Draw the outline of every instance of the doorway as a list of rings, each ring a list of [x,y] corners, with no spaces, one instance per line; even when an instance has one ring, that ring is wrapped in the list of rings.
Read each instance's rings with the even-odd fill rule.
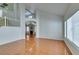
[[[35,38],[36,36],[36,22],[34,21],[27,21],[25,24],[25,29],[26,33],[25,31],[26,35],[25,33],[26,39],[27,37],[31,38]]]

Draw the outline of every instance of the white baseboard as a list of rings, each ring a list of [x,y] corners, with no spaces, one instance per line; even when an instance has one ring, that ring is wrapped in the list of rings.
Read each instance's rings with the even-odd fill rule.
[[[65,40],[63,38],[61,39],[54,38],[44,37],[38,37],[36,38],[41,38],[53,40]]]

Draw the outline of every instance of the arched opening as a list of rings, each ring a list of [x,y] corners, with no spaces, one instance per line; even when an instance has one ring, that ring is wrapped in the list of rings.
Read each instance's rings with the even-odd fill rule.
[[[25,34],[26,38],[29,37],[31,38],[34,37],[32,38],[36,37],[36,22],[34,21],[30,21],[32,20],[28,21],[25,23],[25,32],[26,30]]]

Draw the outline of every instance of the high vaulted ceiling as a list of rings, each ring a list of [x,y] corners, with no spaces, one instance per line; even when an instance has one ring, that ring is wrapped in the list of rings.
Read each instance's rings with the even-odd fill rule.
[[[64,16],[67,11],[69,4],[67,3],[31,3],[33,4],[29,3],[31,4],[26,4],[26,8],[29,7],[30,7],[31,10],[37,9],[50,13],[62,16]]]

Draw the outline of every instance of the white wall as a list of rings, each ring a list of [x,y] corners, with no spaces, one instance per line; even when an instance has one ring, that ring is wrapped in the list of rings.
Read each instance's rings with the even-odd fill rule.
[[[51,14],[48,13],[40,10],[38,10],[38,15],[39,13],[38,17],[39,15],[39,38],[46,38],[53,39],[62,40],[63,38],[63,18],[59,16]]]
[[[20,27],[7,27],[3,26],[5,27],[0,27],[0,45],[3,44],[13,41],[17,40],[21,38],[20,35],[20,30],[21,32]]]
[[[20,12],[20,16],[21,28],[21,32],[20,32],[22,40],[23,39],[25,39],[25,5],[22,3],[19,4]]]
[[[16,40],[25,39],[25,8],[23,4],[19,4],[20,14],[20,26],[18,27],[12,27],[14,26],[10,27],[9,26],[5,27],[7,26],[3,27],[0,27],[0,45],[5,44],[9,42],[16,41]]]

